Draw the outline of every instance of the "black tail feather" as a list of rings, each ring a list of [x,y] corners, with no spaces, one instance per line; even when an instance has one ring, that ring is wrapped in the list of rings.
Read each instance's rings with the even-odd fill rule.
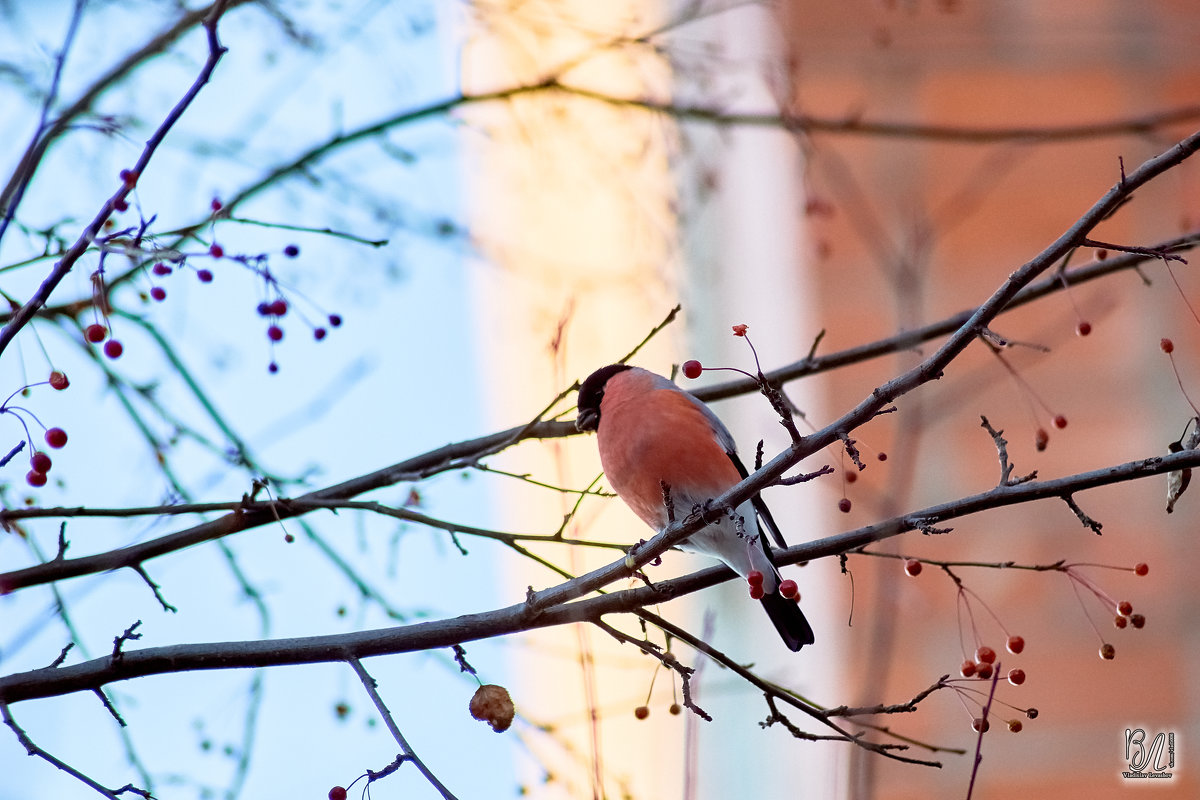
[[[783,597],[778,591],[762,597],[761,602],[768,615],[787,647],[792,651],[799,651],[804,644],[812,644],[815,639],[814,634],[798,603]]]

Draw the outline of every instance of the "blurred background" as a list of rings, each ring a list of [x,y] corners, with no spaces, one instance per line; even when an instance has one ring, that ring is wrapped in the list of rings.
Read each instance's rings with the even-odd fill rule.
[[[42,490],[28,487],[22,457],[3,467],[3,504],[113,508],[238,499],[264,476],[278,497],[332,485],[440,446],[529,422],[575,381],[628,353],[679,303],[683,311],[633,361],[665,375],[687,358],[753,370],[753,354],[729,329],[747,323],[764,370],[829,353],[909,331],[976,305],[1067,228],[1121,176],[1196,128],[1200,115],[1200,21],[1189,4],[1030,2],[497,2],[232,3],[219,28],[229,52],[143,174],[121,227],[158,215],[149,232],[188,254],[185,266],[162,278],[109,255],[113,330],[126,352],[114,361],[81,342],[80,327],[94,320],[91,252],[0,360],[2,384],[13,392],[59,368],[72,380],[65,393],[38,386],[16,403],[71,435]],[[826,706],[906,702],[987,643],[1028,676],[1023,686],[1000,685],[972,796],[1120,797],[1153,788],[1157,797],[1196,797],[1197,700],[1185,674],[1196,653],[1195,498],[1187,493],[1168,517],[1162,478],[1083,493],[1074,499],[1104,527],[1097,537],[1063,503],[1049,501],[957,519],[949,536],[909,534],[872,547],[877,553],[952,562],[967,595],[934,563],[910,578],[897,559],[851,554],[844,568],[832,558],[784,570],[799,582],[818,643],[788,654],[737,581],[656,609],[759,673]],[[445,653],[399,655],[366,662],[410,744],[458,797],[967,797],[981,699],[942,689],[911,714],[875,718],[941,769],[897,763],[838,742],[802,742],[770,725],[761,694],[678,642],[671,649],[697,672],[692,691],[714,722],[668,711],[680,688],[653,661],[582,625],[468,644],[467,658],[483,682],[508,686],[521,716],[500,736],[465,713],[475,682]],[[801,467],[835,466],[836,475],[765,495],[794,544],[994,487],[1000,466],[980,415],[1005,432],[1016,473],[1056,478],[1166,452],[1193,413],[1158,342],[1172,337],[1183,387],[1200,393],[1200,324],[1192,266],[1151,262],[1002,315],[992,330],[1015,345],[996,355],[982,343],[856,434],[869,467],[847,482],[848,459],[829,450]],[[501,542],[349,510],[258,529],[147,562],[174,615],[128,570],[22,590],[0,599],[1,674],[43,667],[73,640],[69,663],[105,655],[120,632],[141,618],[142,646],[338,633],[505,607],[562,578]],[[113,789],[132,781],[160,797],[317,796],[391,762],[397,751],[348,666],[335,664],[242,672],[169,675],[108,687],[129,727],[119,728],[93,695],[16,703],[11,713],[39,745]],[[22,302],[97,211],[204,62],[204,34],[171,3],[0,3],[0,161],[6,181],[35,135],[59,53],[70,43],[48,119],[74,112],[36,172],[0,244],[0,290]],[[600,474],[593,438],[525,442],[493,459],[364,497],[465,526],[626,544],[651,535],[616,499],[581,493]],[[1118,244],[1149,246],[1200,230],[1197,166],[1188,162],[1149,185],[1093,235]],[[823,426],[936,347],[938,340],[786,385],[813,428]],[[68,518],[69,557],[180,531],[201,517]],[[0,736],[0,797],[89,797],[96,793],[36,758]],[[754,395],[714,403],[749,457],[761,438],[770,457],[787,442],[766,402]],[[0,573],[54,557],[60,519],[24,520],[0,536]],[[1175,734],[1173,779],[1127,779],[1126,730]],[[532,552],[575,575],[614,560],[611,549],[529,544]],[[371,785],[373,798],[438,796],[413,769]],[[282,293],[290,303],[274,345],[257,305]],[[1087,586],[1146,615],[1145,629],[1115,629],[1113,609]],[[1034,572],[984,566],[1062,561],[1123,567]],[[650,575],[663,579],[710,563],[672,553]],[[1002,652],[1007,634],[1026,639],[1020,656]],[[5,450],[25,434],[7,414]],[[550,412],[572,419],[570,395]]]

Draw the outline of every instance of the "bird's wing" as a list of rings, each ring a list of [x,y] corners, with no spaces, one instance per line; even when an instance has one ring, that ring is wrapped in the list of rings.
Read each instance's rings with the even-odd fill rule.
[[[751,499],[752,504],[761,522],[777,546],[781,548],[786,548],[787,544],[769,509],[759,494],[755,494]],[[743,481],[749,476],[749,472],[735,451],[727,451],[727,454],[737,469]],[[769,555],[771,550],[767,543],[764,539],[763,544]]]

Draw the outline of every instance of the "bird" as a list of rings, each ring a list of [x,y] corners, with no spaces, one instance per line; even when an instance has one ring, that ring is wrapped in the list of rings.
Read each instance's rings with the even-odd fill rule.
[[[613,490],[641,520],[658,532],[671,523],[666,501],[684,513],[720,496],[748,475],[730,432],[707,405],[666,378],[648,370],[624,364],[612,364],[596,370],[581,384],[578,394],[576,427],[580,432],[595,431],[602,468]],[[792,652],[814,642],[813,630],[797,603],[780,592],[781,579],[761,527],[767,528],[780,546],[787,546],[765,503],[757,494],[736,508],[735,515],[725,514],[679,544],[680,549],[717,558],[750,583],[753,597],[755,582],[761,580],[761,602],[784,643]]]

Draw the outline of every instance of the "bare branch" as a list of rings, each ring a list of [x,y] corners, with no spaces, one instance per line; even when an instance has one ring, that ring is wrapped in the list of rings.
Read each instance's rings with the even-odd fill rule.
[[[1062,499],[1068,506],[1084,526],[1090,528],[1096,535],[1101,535],[1102,524],[1086,514],[1074,499],[1072,494],[1068,493],[1062,495]]]
[[[1052,142],[1148,133],[1169,125],[1200,119],[1200,106],[1188,106],[1148,115],[1091,124],[1025,127],[979,127],[919,124],[865,120],[859,114],[839,118],[821,117],[799,113],[733,113],[702,106],[680,106],[669,102],[635,98],[618,98],[596,91],[552,81],[546,87],[613,105],[641,109],[684,121],[705,123],[720,126],[747,126],[780,128],[799,132],[913,139],[980,144],[1011,141],[1030,142]]]
[[[446,788],[413,751],[399,729],[394,719],[377,690],[377,684],[373,677],[367,672],[358,658],[351,658],[346,661],[356,673],[379,713],[388,729],[401,748],[401,757],[398,761],[411,761],[435,789],[447,800],[456,800],[455,796]]]
[[[0,677],[0,700],[11,703],[87,690],[113,682],[149,675],[197,670],[230,669],[327,662],[433,649],[532,629],[598,619],[607,614],[628,613],[712,586],[735,576],[727,567],[719,566],[655,584],[576,600],[630,573],[623,559],[555,587],[531,593],[527,600],[505,608],[448,619],[353,633],[273,640],[176,645],[123,652],[120,661],[106,658],[50,669],[42,669]],[[940,521],[989,509],[1048,498],[1200,465],[1200,451],[1189,450],[1053,480],[992,489],[986,492],[775,552],[776,561],[781,565],[841,554],[916,528],[913,519]],[[645,557],[639,550],[634,560],[642,564],[676,540],[684,538],[698,528],[699,514],[692,514],[647,543]],[[763,478],[759,472],[720,499],[727,503]],[[668,624],[655,616],[655,625]],[[671,635],[679,635],[678,629],[670,626]]]
[[[74,243],[56,263],[50,273],[22,307],[14,313],[0,332],[0,353],[45,304],[53,291],[91,245],[119,202],[123,202],[132,189],[132,184],[122,180],[120,187],[88,225]],[[211,6],[203,21],[208,35],[209,54],[196,79],[148,140],[142,153],[131,171],[141,175],[170,130],[191,104],[201,89],[209,80],[225,50],[217,38],[217,24],[227,5],[227,0],[219,0]]]
[[[1005,486],[1017,485],[1034,479],[1038,476],[1036,471],[1015,479],[1011,475],[1014,465],[1008,460],[1007,445],[1007,440],[1003,438],[1003,432],[995,429],[985,416],[981,416],[982,425],[992,438],[995,444],[1000,462],[1001,476],[998,485]]]
[[[25,749],[28,755],[39,757],[64,772],[68,774],[105,797],[117,800],[117,794],[81,772],[36,745],[23,729],[18,724],[13,717],[7,703],[0,698],[0,715],[5,723],[14,733],[18,740]]]

